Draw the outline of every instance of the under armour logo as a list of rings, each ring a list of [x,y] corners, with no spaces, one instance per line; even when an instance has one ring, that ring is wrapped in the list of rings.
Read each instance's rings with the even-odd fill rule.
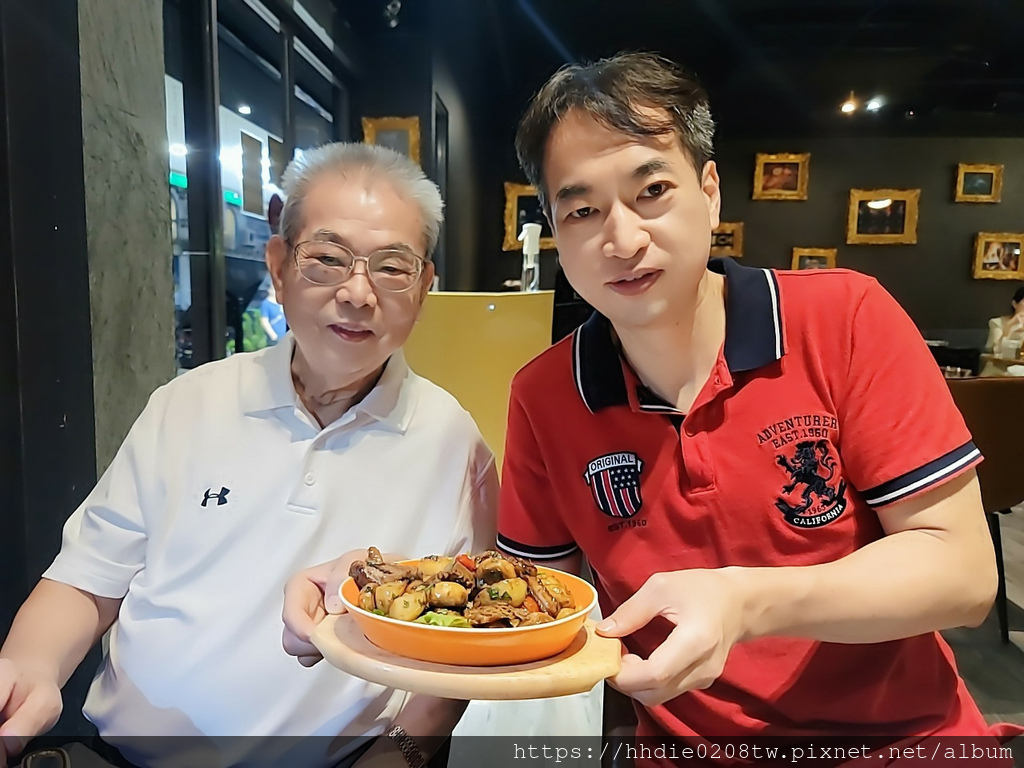
[[[217,505],[219,506],[227,504],[227,497],[230,491],[227,487],[222,487],[219,493],[211,493],[211,489],[207,489],[204,495],[204,499],[201,503],[201,507],[206,507],[208,502],[213,499],[217,499]]]

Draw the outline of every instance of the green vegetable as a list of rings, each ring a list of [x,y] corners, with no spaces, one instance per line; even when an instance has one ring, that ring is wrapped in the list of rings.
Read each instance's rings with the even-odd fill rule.
[[[380,609],[373,609],[373,613],[378,615],[385,616],[387,615],[386,612]]]
[[[463,617],[455,614],[439,613],[432,611],[427,611],[413,622],[435,626],[468,628],[472,625]]]

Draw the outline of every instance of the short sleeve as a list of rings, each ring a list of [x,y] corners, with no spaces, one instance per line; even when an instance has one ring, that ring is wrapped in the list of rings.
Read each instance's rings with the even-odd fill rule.
[[[895,300],[873,279],[855,310],[851,330],[849,365],[845,379],[838,384],[837,408],[840,424],[840,453],[847,476],[872,507],[879,507],[900,501],[941,484],[977,464],[982,460],[939,368],[916,326]]]
[[[578,548],[559,512],[531,421],[524,405],[515,380],[511,391],[499,506],[497,542],[500,549],[510,554],[539,561],[560,559],[575,552]]]
[[[467,474],[469,481],[463,493],[460,513],[447,554],[476,553],[493,549],[495,545],[499,486],[498,474],[493,455],[480,435],[472,452]]]
[[[1003,334],[1002,322],[1001,318],[993,318],[989,320],[989,331],[985,347],[986,352],[994,352]]]
[[[144,566],[147,537],[144,508],[147,503],[155,503],[154,489],[157,485],[156,442],[163,410],[152,397],[95,487],[64,525],[61,548],[54,561],[43,574],[43,578],[67,584],[97,596],[116,599],[124,597],[133,578]]]

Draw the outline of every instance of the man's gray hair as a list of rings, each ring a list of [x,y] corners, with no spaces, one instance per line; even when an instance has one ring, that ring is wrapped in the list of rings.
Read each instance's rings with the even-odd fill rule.
[[[409,158],[389,148],[370,144],[338,142],[324,145],[304,152],[289,164],[282,182],[286,197],[280,220],[280,232],[287,242],[294,246],[303,226],[302,203],[314,181],[324,174],[330,173],[345,176],[355,173],[364,173],[390,184],[399,195],[412,201],[419,207],[424,229],[423,233],[426,244],[426,258],[430,260],[436,248],[443,219],[443,203],[438,187],[426,177],[419,165]]]

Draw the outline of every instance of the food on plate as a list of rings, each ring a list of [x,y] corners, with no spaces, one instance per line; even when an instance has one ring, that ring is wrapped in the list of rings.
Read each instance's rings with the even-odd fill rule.
[[[386,562],[377,547],[369,547],[365,560],[356,560],[348,572],[359,589],[358,606],[365,611],[403,621],[446,627],[475,628],[500,628],[533,626],[569,617],[583,608],[576,606],[572,593],[554,573],[541,571],[526,561],[494,551],[486,551],[475,556],[464,554],[453,557],[432,555],[403,564]]]

